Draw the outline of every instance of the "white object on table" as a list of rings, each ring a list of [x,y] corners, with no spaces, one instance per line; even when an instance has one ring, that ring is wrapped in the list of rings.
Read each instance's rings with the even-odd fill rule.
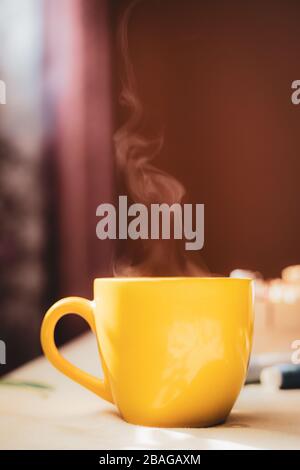
[[[244,387],[227,423],[215,427],[194,429],[190,428],[176,429],[148,428],[129,424],[122,420],[115,407],[71,381],[57,371],[42,357],[11,373],[6,379],[43,382],[54,386],[53,390],[46,390],[5,386],[0,386],[0,449],[7,449],[184,449],[300,449],[300,390],[270,392],[259,385],[251,385]],[[95,338],[90,334],[86,334],[63,348],[64,355],[75,364],[92,373],[99,374],[100,366]]]

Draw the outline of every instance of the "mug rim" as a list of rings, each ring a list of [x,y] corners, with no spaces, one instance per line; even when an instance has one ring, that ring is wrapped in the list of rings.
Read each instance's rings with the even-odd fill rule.
[[[209,276],[202,277],[200,276],[165,276],[167,277],[159,276],[139,276],[141,277],[133,276],[129,276],[127,277],[109,277],[95,278],[93,282],[101,282],[105,281],[114,282],[155,282],[168,281],[172,282],[189,280],[190,281],[215,281],[213,282],[219,281],[242,282],[248,283],[255,280],[252,278],[237,278],[222,276],[217,277]]]

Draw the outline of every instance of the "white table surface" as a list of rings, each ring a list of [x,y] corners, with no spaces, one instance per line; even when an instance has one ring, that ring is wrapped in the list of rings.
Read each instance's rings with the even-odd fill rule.
[[[0,386],[0,449],[7,449],[201,449],[300,449],[300,391],[269,391],[258,385],[249,385],[244,388],[228,420],[225,424],[214,427],[201,429],[171,429],[149,428],[131,425],[121,420],[115,407],[71,381],[57,371],[42,357],[11,373],[7,378],[18,380],[43,382],[52,386],[51,390],[5,386]],[[74,341],[64,348],[65,356],[81,367],[90,372],[99,374],[100,368],[95,340],[90,333]]]

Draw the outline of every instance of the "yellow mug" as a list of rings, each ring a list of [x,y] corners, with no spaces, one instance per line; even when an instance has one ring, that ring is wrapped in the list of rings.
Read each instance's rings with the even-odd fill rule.
[[[44,353],[57,369],[109,402],[114,403],[125,420],[135,424],[165,427],[205,427],[223,422],[230,412],[245,380],[251,347],[253,324],[253,307],[251,279],[173,277],[175,278],[107,278],[94,280],[94,301],[73,297],[60,300],[49,309],[43,321],[41,332],[41,340]],[[103,380],[80,370],[60,355],[54,343],[54,332],[56,324],[61,317],[69,313],[76,313],[86,320],[97,338],[104,374]]]

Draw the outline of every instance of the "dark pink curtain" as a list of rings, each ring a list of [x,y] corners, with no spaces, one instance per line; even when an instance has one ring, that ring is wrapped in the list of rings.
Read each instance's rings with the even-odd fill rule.
[[[111,82],[112,84],[111,70],[108,4],[107,0],[48,0],[46,4],[47,44],[45,71],[47,86],[46,96],[50,130],[49,135],[52,150],[50,155],[57,180],[56,211],[59,217],[58,232],[58,248],[59,252],[57,270],[59,295],[77,295],[92,296],[92,281],[94,277],[109,275],[112,261],[112,247],[110,242],[99,241],[96,237],[96,207],[103,202],[110,202],[113,197],[113,171]]]

